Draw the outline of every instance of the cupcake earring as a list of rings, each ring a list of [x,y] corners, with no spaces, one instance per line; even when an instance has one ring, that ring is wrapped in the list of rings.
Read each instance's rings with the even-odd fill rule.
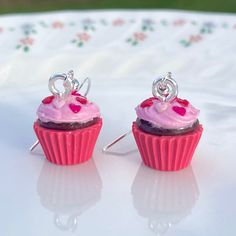
[[[48,86],[52,95],[43,99],[37,111],[38,118],[33,125],[38,140],[30,149],[31,152],[40,143],[47,159],[49,161],[55,164],[62,165],[72,165],[84,162],[91,158],[94,148],[97,139],[102,126],[102,120],[98,106],[94,103],[87,100],[86,96],[89,91],[91,82],[88,77],[80,84],[74,77],[73,71],[69,71],[68,74],[60,73],[54,75],[50,77]],[[56,84],[60,81],[63,82],[64,91],[61,91],[56,88]],[[87,83],[87,87],[84,95],[79,94],[80,89]]]
[[[184,168],[190,165],[194,153],[203,131],[202,125],[198,121],[199,110],[193,107],[187,100],[178,98],[178,86],[175,80],[171,76],[170,71],[165,77],[155,80],[152,85],[152,91],[153,97],[147,99],[136,107],[137,120],[132,124],[132,131],[142,159],[145,165],[154,169],[164,171],[176,171]],[[130,131],[118,137],[118,138],[103,148],[104,153],[105,152],[116,143],[132,132]]]

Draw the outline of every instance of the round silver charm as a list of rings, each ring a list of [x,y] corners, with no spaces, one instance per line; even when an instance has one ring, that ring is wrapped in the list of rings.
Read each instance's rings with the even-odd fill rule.
[[[171,73],[169,71],[166,76],[155,80],[154,81],[152,85],[152,92],[153,96],[159,99],[163,102],[170,102],[176,98],[178,94],[178,86],[175,80],[171,77]]]
[[[55,74],[50,77],[48,86],[51,93],[54,95],[62,97],[65,95],[67,95],[72,91],[73,87],[71,82],[68,78],[66,74],[62,73],[58,73],[56,74]],[[60,80],[63,82],[64,91],[62,92],[57,89],[55,85],[56,81],[57,81]]]
[[[78,80],[74,78],[74,74],[73,70],[69,70],[68,74],[63,73],[59,73],[55,74],[50,77],[48,86],[50,91],[52,94],[60,97],[64,97],[68,95],[73,91],[78,91],[83,87],[85,83],[87,83],[87,87],[83,96],[86,96],[90,90],[91,82],[89,78],[87,78],[80,84]],[[61,80],[63,83],[64,91],[59,91],[59,89],[57,89],[55,84],[57,80]]]

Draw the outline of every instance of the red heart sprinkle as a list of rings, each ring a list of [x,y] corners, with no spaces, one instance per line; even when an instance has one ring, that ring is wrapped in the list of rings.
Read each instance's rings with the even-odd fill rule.
[[[143,108],[148,107],[149,107],[153,104],[153,100],[160,100],[158,98],[152,97],[150,98],[149,98],[142,102],[140,106]]]
[[[80,97],[76,97],[76,100],[82,104],[87,104],[87,99],[85,97],[79,96]]]
[[[179,114],[179,115],[184,116],[186,112],[186,109],[183,107],[174,106],[172,107],[173,111],[174,111]]]
[[[70,104],[69,105],[70,109],[75,113],[77,113],[81,110],[81,106],[79,105],[77,105],[72,103]]]
[[[75,90],[70,93],[75,96],[80,96],[80,94]]]
[[[189,105],[189,101],[185,100],[187,99],[182,99],[178,98],[175,100],[180,104],[186,107]]]
[[[49,96],[43,99],[42,102],[44,104],[49,104],[53,101],[54,97],[53,95],[51,96]]]

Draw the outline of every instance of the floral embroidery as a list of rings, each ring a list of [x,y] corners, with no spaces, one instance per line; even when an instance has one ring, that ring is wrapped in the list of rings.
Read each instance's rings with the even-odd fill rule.
[[[117,19],[112,22],[113,26],[121,26],[125,24],[125,21],[123,19],[119,18]]]
[[[25,35],[36,34],[37,32],[35,29],[35,25],[31,24],[24,24],[23,26],[22,24],[22,29]]]
[[[182,26],[186,24],[186,20],[182,19],[178,19],[174,21],[173,24],[175,26]]]
[[[63,23],[59,21],[56,21],[52,23],[52,27],[55,29],[61,29],[65,26],[64,25]]]
[[[203,34],[211,34],[212,33],[214,28],[215,28],[215,24],[212,22],[207,22],[203,24],[200,30],[200,33]]]
[[[153,27],[155,23],[154,22],[153,20],[149,19],[144,19],[142,23],[142,30],[145,31],[154,31],[154,27]]]
[[[145,33],[141,32],[136,32],[131,36],[133,37],[128,38],[127,41],[128,43],[132,43],[130,44],[134,46],[136,45],[140,42],[145,40],[147,36]]]
[[[83,27],[85,31],[90,31],[88,30],[95,31],[96,30],[95,25],[94,27],[95,23],[95,22],[88,18],[89,19],[84,19],[82,22]]]
[[[84,46],[87,42],[91,41],[94,33],[99,26],[108,27],[113,27],[113,31],[117,28],[128,26],[135,23],[138,24],[139,20],[134,18],[122,18],[120,17],[109,20],[103,18],[96,20],[89,18],[85,18],[79,21],[70,21],[66,22],[54,19],[56,20],[49,22],[45,20],[41,20],[35,23],[26,23],[17,27],[10,26],[6,27],[2,25],[0,27],[0,34],[12,32],[19,28],[22,32],[22,36],[16,45],[16,49],[23,49],[23,52],[29,52],[36,40],[35,39],[38,30],[45,30],[50,29],[59,30],[68,27],[80,28],[81,30],[77,29],[74,38],[68,42],[72,42],[75,46],[80,47]],[[236,23],[231,24],[227,22],[222,22],[218,23],[210,21],[200,23],[195,20],[179,18],[172,20],[161,18],[158,20],[154,18],[142,18],[138,28],[128,36],[125,40],[126,43],[131,46],[135,46],[145,42],[147,38],[152,36],[155,37],[154,31],[160,26],[162,27],[166,27],[173,26],[175,30],[187,24],[193,28],[194,28],[195,32],[193,32],[189,35],[179,41],[180,45],[184,47],[188,47],[200,42],[206,39],[209,35],[213,34],[216,29],[236,30]]]
[[[90,37],[90,35],[88,33],[84,32],[83,33],[79,33],[75,36],[77,37],[71,41],[72,43],[78,45],[76,46],[81,47],[83,46],[85,42],[89,41]]]
[[[188,39],[186,40],[181,40],[180,43],[185,47],[187,47],[193,44],[194,43],[196,43],[202,40],[202,36],[198,34],[199,35],[190,35]]]
[[[34,39],[29,37],[24,38],[20,39],[19,43],[16,47],[16,49],[23,49],[24,52],[28,52],[29,51],[31,46],[33,45],[34,41]]]

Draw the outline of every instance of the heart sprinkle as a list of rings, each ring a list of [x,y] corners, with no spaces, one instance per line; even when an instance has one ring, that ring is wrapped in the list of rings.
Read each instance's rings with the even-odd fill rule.
[[[176,101],[180,104],[186,107],[189,105],[189,102],[185,99],[176,98]]]
[[[142,102],[140,106],[143,108],[152,106],[153,104],[153,100],[158,100],[158,98],[152,97],[150,98],[149,98]]]
[[[70,104],[69,105],[70,109],[75,113],[77,113],[81,110],[81,106],[79,105],[77,105],[72,103]]]
[[[79,96],[77,98],[76,96],[76,100],[82,104],[87,104],[87,99],[85,97]]]
[[[53,101],[54,97],[53,95],[51,96],[49,96],[43,99],[42,102],[44,104],[49,104]]]
[[[71,95],[78,96],[80,96],[80,94],[75,90],[71,92]]]
[[[183,107],[174,106],[172,107],[173,111],[174,111],[179,114],[179,115],[184,116],[186,112],[186,109]]]

